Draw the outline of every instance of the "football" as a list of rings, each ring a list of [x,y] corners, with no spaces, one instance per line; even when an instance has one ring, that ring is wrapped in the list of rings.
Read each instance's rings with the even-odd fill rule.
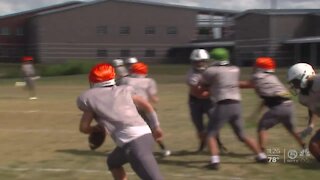
[[[318,130],[316,134],[311,138],[309,145],[309,150],[312,155],[320,162],[320,130]]]
[[[89,148],[92,150],[94,150],[100,147],[104,142],[107,134],[104,128],[98,128],[100,129],[89,134],[88,138]]]

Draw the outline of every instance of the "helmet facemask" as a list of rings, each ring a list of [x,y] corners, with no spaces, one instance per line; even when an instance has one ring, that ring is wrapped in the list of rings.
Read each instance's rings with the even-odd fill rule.
[[[289,87],[291,94],[293,94],[295,97],[300,91],[300,87],[301,89],[300,84],[301,86],[301,80],[297,79],[293,79],[293,80],[289,82],[290,89]]]
[[[207,61],[203,60],[198,60],[200,61],[192,61],[192,66],[194,70],[200,72],[204,71],[207,67]]]

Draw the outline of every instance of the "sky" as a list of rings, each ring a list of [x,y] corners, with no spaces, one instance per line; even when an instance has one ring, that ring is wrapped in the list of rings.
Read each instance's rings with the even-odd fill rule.
[[[157,2],[183,5],[209,8],[220,9],[234,10],[241,11],[248,9],[267,9],[271,7],[270,1],[276,1],[277,8],[286,9],[284,8],[295,9],[304,9],[302,8],[311,9],[320,9],[320,0],[143,0],[146,1]],[[0,0],[0,16],[29,10],[56,4],[66,2],[75,1],[73,0]],[[88,2],[95,0],[76,0],[81,1]]]

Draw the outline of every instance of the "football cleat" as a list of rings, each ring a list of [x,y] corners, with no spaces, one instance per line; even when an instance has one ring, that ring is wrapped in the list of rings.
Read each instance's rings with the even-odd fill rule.
[[[210,163],[206,165],[205,168],[207,169],[214,170],[218,170],[219,168],[220,163]]]

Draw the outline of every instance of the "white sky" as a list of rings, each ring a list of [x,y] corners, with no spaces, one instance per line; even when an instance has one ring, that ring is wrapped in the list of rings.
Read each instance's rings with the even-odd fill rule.
[[[239,11],[249,9],[266,9],[270,8],[270,0],[143,0],[146,1],[166,3],[177,4],[191,6],[205,7],[209,8],[222,9],[237,10]],[[18,12],[25,11],[46,6],[60,3],[73,1],[75,0],[0,0],[0,16]],[[277,2],[277,8],[291,8],[300,9],[304,8],[311,9],[311,8],[316,9],[320,9],[320,0],[273,0]],[[79,1],[95,1],[93,0],[76,0]]]

